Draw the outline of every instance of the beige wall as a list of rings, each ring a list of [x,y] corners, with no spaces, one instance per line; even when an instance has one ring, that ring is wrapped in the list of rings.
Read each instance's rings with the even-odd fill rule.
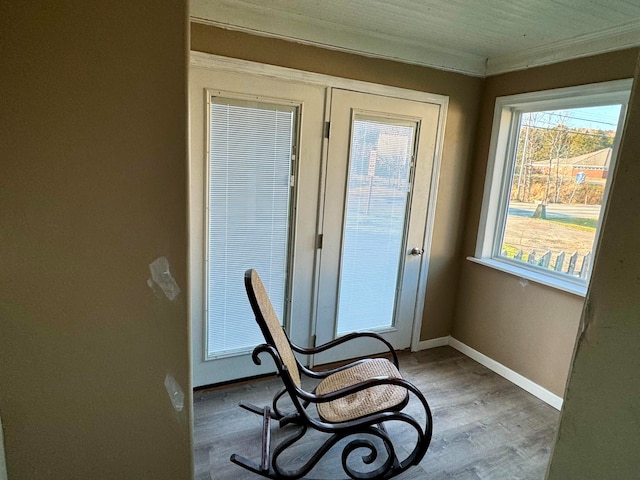
[[[7,475],[6,464],[4,444],[4,434],[3,432],[1,418],[0,419],[0,480],[7,480]]]
[[[197,51],[352,79],[445,95],[450,97],[444,144],[429,276],[427,287],[421,340],[448,335],[450,331],[460,262],[460,253],[465,203],[465,191],[468,181],[480,97],[484,81],[478,78],[383,60],[370,58],[231,31],[198,24],[191,24],[191,48]]]
[[[628,119],[627,129],[622,141],[611,194],[603,227],[603,235],[596,257],[592,279],[582,320],[585,329],[578,342],[564,405],[558,437],[548,472],[548,479],[594,479],[622,480],[640,478],[640,347],[640,256],[637,249],[640,244],[640,223],[638,219],[640,161],[640,63],[639,59]]]
[[[184,293],[172,302],[157,288],[148,287],[149,265],[156,257],[166,257],[179,287],[186,292],[186,166],[187,134],[186,107],[187,15],[185,2],[138,1],[11,2],[0,7],[0,86],[0,142],[2,146],[0,169],[0,407],[10,480],[62,479],[189,479],[191,474],[191,425],[187,306]],[[182,412],[173,408],[163,382],[169,373],[187,394]]]
[[[596,256],[593,275],[587,298],[587,306],[581,315],[585,329],[578,341],[560,424],[560,429],[546,478],[562,480],[568,478],[622,480],[640,477],[640,465],[638,455],[640,451],[640,383],[638,379],[640,368],[640,258],[638,251],[640,237],[638,179],[640,175],[640,84],[640,57],[627,121],[627,128],[620,147],[620,153],[614,176],[614,182],[603,226],[602,242]]]
[[[464,343],[521,374],[558,395],[563,396],[584,298],[532,283],[525,287],[520,286],[518,278],[465,260],[462,267],[452,335]],[[469,199],[463,251],[463,256],[471,256],[474,252],[480,214],[495,98],[499,96],[632,77],[638,49],[631,49],[492,77],[486,80],[482,103]]]

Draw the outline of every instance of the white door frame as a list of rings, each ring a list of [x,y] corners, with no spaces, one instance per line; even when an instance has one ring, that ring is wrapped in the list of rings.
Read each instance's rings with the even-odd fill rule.
[[[446,121],[449,100],[448,96],[377,84],[363,81],[347,79],[326,75],[225,57],[201,52],[192,51],[190,55],[190,66],[195,67],[255,75],[322,86],[328,90],[325,100],[325,121],[330,118],[331,87],[435,104],[440,106],[434,158],[425,231],[425,251],[421,258],[420,275],[417,291],[424,293],[426,289],[435,216],[437,195]],[[424,305],[424,294],[418,296],[414,313],[411,347],[412,350],[418,350]],[[326,184],[327,140],[325,138],[321,161],[320,192],[324,192]],[[321,221],[324,211],[324,195],[320,195],[318,203],[318,224],[316,233],[321,234]],[[322,249],[316,249],[314,280],[316,290],[319,273],[317,266],[321,259]],[[312,302],[312,331],[315,331],[316,311],[316,298],[314,294]]]

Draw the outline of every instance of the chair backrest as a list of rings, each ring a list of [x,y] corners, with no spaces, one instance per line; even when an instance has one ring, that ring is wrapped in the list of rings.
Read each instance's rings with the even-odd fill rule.
[[[257,322],[261,329],[267,343],[275,347],[296,386],[301,387],[300,376],[296,359],[292,350],[288,339],[282,327],[261,279],[257,272],[253,269],[250,269],[245,272],[245,288]]]

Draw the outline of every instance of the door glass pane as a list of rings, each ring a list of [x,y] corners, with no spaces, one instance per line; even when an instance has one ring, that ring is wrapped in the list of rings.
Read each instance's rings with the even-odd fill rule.
[[[411,160],[414,148],[415,124],[400,123],[356,115],[352,125],[352,130],[339,288],[337,334],[358,330],[390,327],[393,323],[398,280],[403,263],[403,243],[410,187]]]
[[[295,108],[254,102],[249,103],[223,99],[213,99],[210,108],[209,183],[208,187],[207,302],[207,358],[247,350],[264,341],[253,315],[244,288],[244,272],[249,268],[255,268],[260,274],[281,321],[284,317],[287,282],[291,200],[291,167],[295,122]]]

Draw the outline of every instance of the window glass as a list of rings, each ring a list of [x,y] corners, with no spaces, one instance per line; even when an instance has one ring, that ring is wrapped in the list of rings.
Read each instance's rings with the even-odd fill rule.
[[[337,331],[339,335],[353,331],[388,327],[392,325],[397,298],[399,274],[404,256],[403,242],[410,191],[410,180],[416,125],[400,125],[390,120],[362,118],[357,115],[352,125],[352,133],[341,267]]]
[[[498,255],[530,265],[581,278],[588,278],[591,268],[595,241],[608,179],[611,171],[614,143],[618,128],[621,105],[604,106],[520,113],[518,117],[517,134],[509,197]]]

